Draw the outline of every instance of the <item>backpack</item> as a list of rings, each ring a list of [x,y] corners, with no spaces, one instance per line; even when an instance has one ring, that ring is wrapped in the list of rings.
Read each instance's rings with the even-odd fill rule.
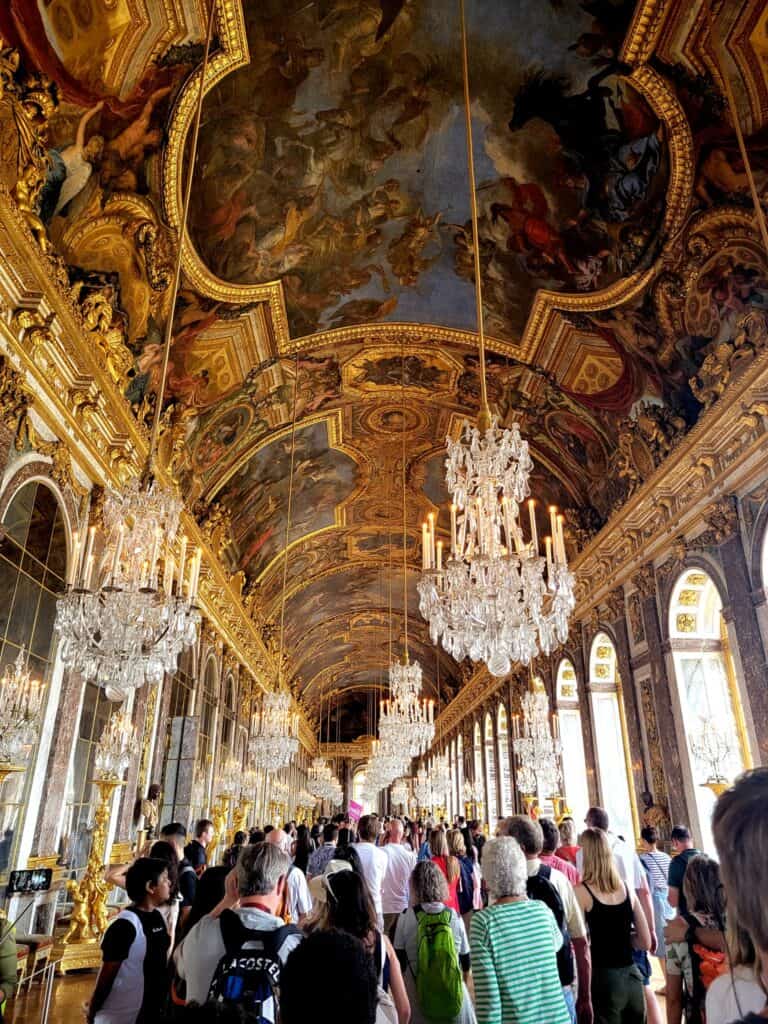
[[[416,990],[421,1011],[427,1018],[452,1019],[460,1014],[463,1003],[463,979],[457,956],[451,924],[451,913],[449,909],[437,914],[428,914],[418,905],[414,910],[418,924]]]
[[[527,885],[527,893],[529,898],[541,901],[547,905],[552,912],[563,939],[563,943],[557,954],[558,971],[561,985],[567,986],[572,984],[575,977],[571,939],[565,918],[565,912],[561,897],[550,880],[551,876],[551,866],[541,864],[537,875],[528,878]]]
[[[224,910],[219,918],[222,938],[226,951],[217,965],[208,994],[208,1000],[225,1004],[242,1006],[256,1024],[276,1024],[278,1017],[278,991],[281,967],[278,951],[289,936],[301,934],[295,926],[286,925],[271,931],[252,930],[246,927],[234,911]]]
[[[462,915],[474,909],[474,897],[475,879],[472,861],[466,857],[459,857],[461,881],[458,896],[459,913]]]

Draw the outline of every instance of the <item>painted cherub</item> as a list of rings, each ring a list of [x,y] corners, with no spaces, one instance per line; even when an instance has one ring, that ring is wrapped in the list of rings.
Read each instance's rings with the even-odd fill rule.
[[[163,140],[163,129],[150,127],[152,116],[156,105],[172,91],[172,85],[154,90],[147,100],[139,116],[118,135],[104,146],[101,174],[101,183],[117,190],[136,191],[138,187],[140,170],[148,150],[157,148]]]

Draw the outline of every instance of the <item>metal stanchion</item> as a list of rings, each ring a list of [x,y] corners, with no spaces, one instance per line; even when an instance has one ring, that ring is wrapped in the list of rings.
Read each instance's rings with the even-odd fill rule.
[[[40,1020],[40,1024],[47,1024],[52,1000],[53,989],[56,971],[57,961],[52,961],[47,964],[43,971],[43,975],[42,988],[43,986]]]

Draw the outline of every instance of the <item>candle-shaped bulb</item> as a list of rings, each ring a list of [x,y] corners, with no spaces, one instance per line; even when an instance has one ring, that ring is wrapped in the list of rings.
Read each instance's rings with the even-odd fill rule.
[[[532,555],[538,556],[539,546],[535,510],[535,501],[531,498],[528,502],[529,516],[530,520]]]
[[[451,553],[452,557],[456,557],[457,545],[457,507],[455,503],[452,503],[450,507],[451,525]]]

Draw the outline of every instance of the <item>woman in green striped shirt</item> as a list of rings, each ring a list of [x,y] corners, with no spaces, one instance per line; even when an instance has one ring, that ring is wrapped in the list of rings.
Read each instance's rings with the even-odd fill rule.
[[[470,940],[478,1024],[571,1024],[558,974],[556,954],[562,943],[562,936],[550,909],[542,902],[529,900],[526,893],[527,881],[526,859],[516,840],[511,837],[501,837],[487,841],[483,850],[483,875],[494,902],[486,909],[475,913],[472,920]]]

